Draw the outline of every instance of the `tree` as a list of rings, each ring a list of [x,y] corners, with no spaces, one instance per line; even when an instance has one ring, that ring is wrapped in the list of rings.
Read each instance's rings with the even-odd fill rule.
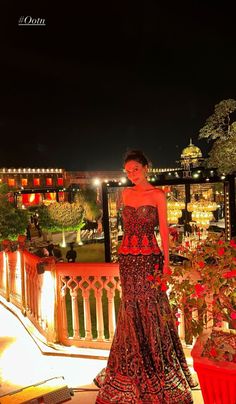
[[[232,115],[236,110],[236,100],[232,99],[222,100],[219,104],[215,105],[214,113],[207,119],[205,124],[199,132],[199,139],[206,138],[210,141],[214,141],[212,147],[209,153],[209,157],[206,161],[206,166],[211,167],[218,168],[219,173],[229,174],[235,171],[236,163],[236,121],[232,119]]]
[[[62,231],[62,245],[65,246],[65,231],[76,230],[78,234],[83,226],[84,209],[79,203],[59,202],[55,202],[46,207],[44,205],[38,209],[39,219],[42,229],[56,232],[57,231]],[[77,239],[80,239],[79,234]]]
[[[101,216],[101,206],[97,203],[96,198],[96,192],[94,189],[88,188],[79,191],[76,196],[76,202],[83,206],[84,212],[84,216],[87,220],[91,221],[96,220]]]
[[[214,113],[207,119],[205,124],[201,130],[200,128],[199,135],[199,139],[206,138],[210,140],[214,140],[219,138],[224,141],[236,133],[235,121],[231,122],[231,115],[236,109],[236,100],[232,99],[226,99],[228,100],[223,100],[218,104],[215,105]]]
[[[217,167],[220,174],[230,174],[236,171],[236,134],[228,139],[224,140],[218,140],[214,143],[212,148],[209,153],[209,157],[207,160],[207,166],[211,168],[212,167]]]
[[[19,234],[25,234],[26,229],[28,222],[28,215],[27,211],[21,209],[15,208],[13,204],[9,200],[9,193],[8,189],[5,185],[1,185],[0,188],[0,239],[3,240],[3,239],[16,240]]]

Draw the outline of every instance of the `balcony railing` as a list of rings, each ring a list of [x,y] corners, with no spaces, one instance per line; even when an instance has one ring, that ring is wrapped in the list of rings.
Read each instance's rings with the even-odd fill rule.
[[[53,257],[43,259],[31,254],[21,246],[18,250],[13,252],[6,249],[0,253],[0,294],[3,300],[10,302],[16,307],[29,319],[44,338],[48,345],[59,344],[63,346],[73,346],[83,348],[110,349],[116,326],[116,320],[121,294],[121,288],[119,278],[118,263],[56,263]],[[185,345],[185,333],[184,314],[180,313],[179,337]]]

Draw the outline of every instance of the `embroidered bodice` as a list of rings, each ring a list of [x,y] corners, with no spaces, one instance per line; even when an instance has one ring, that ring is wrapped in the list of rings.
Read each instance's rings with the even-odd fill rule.
[[[143,205],[136,208],[132,206],[126,205],[123,209],[123,217],[124,233],[120,248],[119,249],[119,254],[130,254],[134,255],[141,254],[145,255],[156,254],[160,254],[160,252],[154,232],[155,227],[157,226],[158,222],[157,208],[152,205]]]

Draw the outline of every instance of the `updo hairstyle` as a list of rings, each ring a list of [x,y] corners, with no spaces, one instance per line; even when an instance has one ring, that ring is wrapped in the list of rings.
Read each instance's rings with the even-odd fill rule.
[[[126,153],[124,157],[124,161],[123,166],[124,166],[130,161],[135,161],[141,164],[143,167],[146,166],[150,167],[151,165],[151,163],[142,151],[138,150],[131,150]]]

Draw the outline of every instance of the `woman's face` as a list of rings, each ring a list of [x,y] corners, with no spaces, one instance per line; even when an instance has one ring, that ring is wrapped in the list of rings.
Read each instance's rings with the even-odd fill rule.
[[[125,169],[126,174],[128,178],[132,183],[136,185],[142,182],[146,179],[147,167],[148,166],[144,166],[140,163],[133,160],[131,160],[126,163],[124,167]]]

